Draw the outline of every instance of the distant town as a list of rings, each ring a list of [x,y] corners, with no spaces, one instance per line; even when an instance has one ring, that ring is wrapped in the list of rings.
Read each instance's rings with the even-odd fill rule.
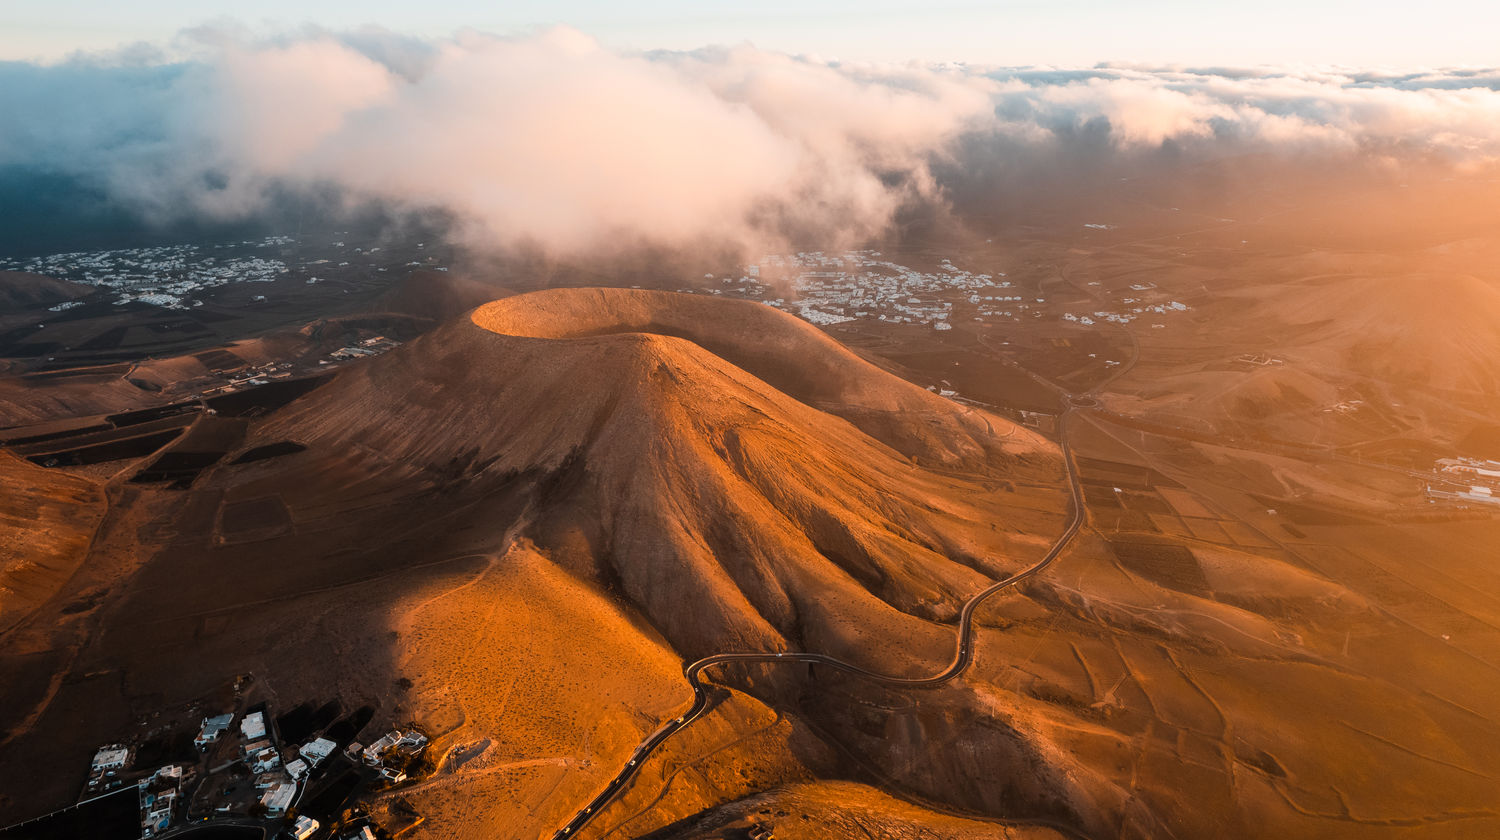
[[[352,270],[387,272],[394,263],[380,246],[352,247],[344,241],[315,242],[281,234],[257,240],[212,244],[180,244],[127,249],[73,252],[18,259],[0,259],[0,270],[29,272],[96,288],[114,306],[142,303],[173,310],[190,310],[205,305],[204,293],[236,283],[272,283],[288,279],[312,286]],[[424,255],[425,242],[411,246],[421,258],[403,263],[405,267],[447,272],[442,258],[435,253]],[[50,307],[51,311],[60,312],[86,305],[82,300],[69,300]],[[267,302],[266,294],[254,296],[252,302]]]
[[[203,302],[191,299],[197,292],[237,282],[272,282],[290,271],[282,260],[255,256],[223,255],[214,253],[230,246],[172,245],[107,251],[65,253],[12,262],[8,267],[92,286],[113,293],[115,306],[137,301],[166,308],[185,309]],[[291,237],[275,236],[262,240],[237,243],[243,249],[261,250],[292,244]],[[80,305],[79,301],[67,301],[51,308],[60,311]]]
[[[887,259],[877,250],[861,250],[830,254],[818,251],[766,256],[759,263],[744,266],[738,276],[706,276],[709,293],[757,299],[822,327],[863,318],[889,323],[925,325],[940,331],[952,329],[961,318],[983,323],[1043,318],[1049,315],[1083,326],[1105,323],[1127,324],[1142,318],[1151,318],[1151,327],[1164,327],[1167,317],[1190,310],[1187,305],[1159,293],[1153,283],[1136,283],[1110,307],[1082,311],[1058,310],[1047,298],[1023,292],[1002,272],[976,272],[956,266],[950,259],[942,259],[934,271],[921,271]]]

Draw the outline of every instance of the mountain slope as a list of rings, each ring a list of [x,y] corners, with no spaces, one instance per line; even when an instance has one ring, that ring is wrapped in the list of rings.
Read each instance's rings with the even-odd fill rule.
[[[59,303],[87,296],[94,291],[93,287],[28,272],[0,271],[0,311],[25,307]]]
[[[1298,290],[1290,318],[1285,305],[1267,304],[1267,317],[1281,317],[1300,330],[1298,353],[1326,354],[1335,365],[1382,379],[1437,388],[1493,394],[1500,390],[1500,364],[1494,349],[1500,346],[1500,286],[1470,274],[1416,274],[1338,279]]]
[[[929,669],[950,642],[949,631],[930,622],[952,620],[961,602],[992,578],[1024,566],[1060,526],[1064,509],[1060,460],[1050,443],[1005,421],[954,404],[882,372],[792,317],[755,304],[631,290],[566,290],[535,293],[492,303],[370,365],[351,371],[265,426],[253,444],[291,438],[327,453],[356,447],[386,462],[463,475],[472,483],[534,482],[532,538],[572,569],[624,591],[687,656],[725,649],[810,648],[867,659],[869,639],[912,638],[916,655],[882,652],[871,664],[903,671]]]
[[[29,610],[53,595],[86,556],[89,541],[104,512],[103,492],[91,481],[39,467],[5,452],[0,452],[0,483],[6,488],[0,495],[0,632],[8,629],[25,616]]]

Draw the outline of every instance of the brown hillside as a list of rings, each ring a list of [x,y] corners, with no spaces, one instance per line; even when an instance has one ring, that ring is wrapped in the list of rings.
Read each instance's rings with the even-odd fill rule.
[[[510,291],[493,283],[475,279],[466,275],[424,270],[415,270],[404,276],[370,307],[370,311],[379,313],[393,312],[440,321],[453,319]]]
[[[0,309],[6,309],[44,304],[54,304],[86,296],[94,291],[91,287],[29,272],[0,271]]]
[[[1308,351],[1327,354],[1331,363],[1388,381],[1492,394],[1500,391],[1500,285],[1471,275],[1413,275],[1342,279],[1320,284],[1299,294],[1291,323],[1316,328],[1300,336]],[[1274,305],[1273,317],[1289,317],[1284,302]]]
[[[11,454],[0,451],[0,512],[0,632],[10,628],[39,604],[54,594],[87,556],[88,544],[104,512],[104,495],[93,482],[34,465]]]
[[[563,340],[632,333],[646,333],[685,338],[801,402],[848,419],[868,434],[914,458],[951,465],[975,465],[990,455],[1028,453],[1047,446],[1040,439],[1004,420],[956,408],[954,404],[872,366],[811,325],[773,309],[752,302],[637,290],[603,288],[547,291],[490,303],[473,312],[472,322],[492,332],[514,338]]]
[[[951,632],[930,622],[951,621],[963,600],[998,575],[1024,566],[1059,528],[1065,508],[1058,455],[1048,442],[1003,420],[950,403],[880,371],[792,317],[755,304],[631,290],[558,290],[500,300],[332,383],[267,425],[254,443],[296,438],[317,452],[363,451],[385,462],[481,482],[535,482],[533,538],[556,558],[597,581],[620,587],[685,655],[728,649],[817,648],[895,670],[928,670],[947,655]],[[867,641],[905,639],[910,662],[872,656]],[[983,478],[925,469],[913,461],[982,471]]]

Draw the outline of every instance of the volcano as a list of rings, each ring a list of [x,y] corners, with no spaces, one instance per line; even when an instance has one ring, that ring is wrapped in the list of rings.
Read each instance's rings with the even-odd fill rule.
[[[1061,460],[1054,444],[1002,418],[951,402],[887,373],[795,318],[756,303],[629,289],[549,290],[495,301],[320,390],[259,429],[251,446],[293,439],[310,448],[304,464],[360,450],[373,481],[394,471],[421,471],[429,481],[529,488],[525,531],[556,563],[628,596],[681,652],[695,656],[718,650],[824,649],[837,655],[868,656],[867,641],[891,631],[943,644],[946,632],[931,623],[951,621],[967,596],[1031,561],[1060,526],[1064,507]],[[289,516],[296,522],[311,513],[289,497]]]

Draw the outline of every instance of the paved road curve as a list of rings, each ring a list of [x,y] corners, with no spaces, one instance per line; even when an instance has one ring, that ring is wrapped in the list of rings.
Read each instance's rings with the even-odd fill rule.
[[[646,738],[636,747],[628,762],[601,792],[553,835],[554,840],[572,837],[609,803],[623,791],[648,757],[673,735],[693,722],[707,710],[708,695],[701,678],[704,669],[727,663],[809,663],[823,665],[886,685],[907,688],[936,686],[948,682],[962,674],[972,662],[975,631],[972,619],[979,606],[993,595],[1040,573],[1053,563],[1086,521],[1082,488],[1066,436],[1067,419],[1074,409],[1070,406],[1059,416],[1058,438],[1070,482],[1071,514],[1067,527],[1043,558],[1033,565],[982,590],[963,605],[958,621],[958,641],[953,661],[941,671],[929,677],[893,677],[876,673],[826,655],[814,653],[727,653],[712,655],[696,661],[685,667],[685,675],[694,693],[693,705],[684,715],[667,722]]]

